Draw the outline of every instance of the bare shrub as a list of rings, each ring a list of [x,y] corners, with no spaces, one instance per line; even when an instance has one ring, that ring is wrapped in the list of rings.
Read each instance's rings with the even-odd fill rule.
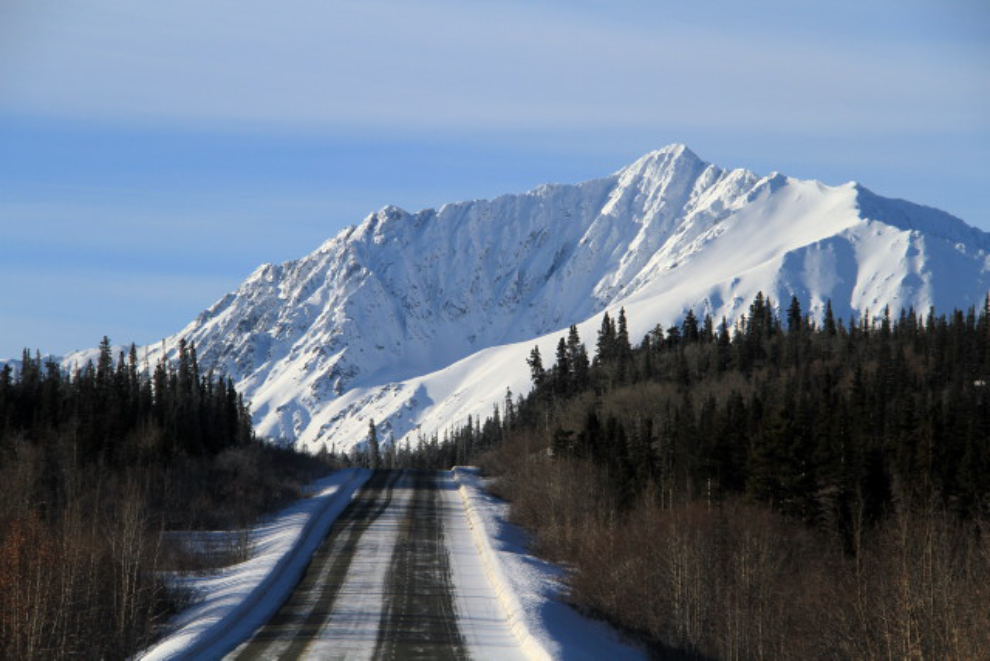
[[[571,583],[573,601],[631,630],[644,634],[660,648],[719,658],[807,658],[808,631],[802,630],[800,620],[807,607],[808,581],[815,575],[809,559],[813,542],[807,533],[768,511],[736,501],[716,508],[697,502],[665,510],[646,502],[608,530],[586,537],[577,554]]]
[[[691,501],[667,507],[649,484],[638,501],[622,511],[601,470],[586,460],[548,457],[535,437],[515,436],[483,458],[484,468],[497,474],[493,490],[512,502],[511,518],[532,532],[536,552],[569,568],[570,599],[576,606],[646,640],[657,655],[728,659],[849,659],[932,658],[983,659],[990,655],[990,528],[978,522],[962,523],[953,515],[933,507],[924,511],[902,512],[875,530],[860,526],[852,554],[836,539],[755,503],[739,500],[721,502]]]
[[[850,561],[850,568],[831,591],[831,600],[837,606],[828,611],[824,628],[833,640],[836,658],[929,658],[982,659],[990,656],[990,544],[986,527],[976,523],[962,523],[935,507],[923,511],[897,515],[877,533],[863,542],[857,558]]]
[[[205,532],[201,531],[170,531],[163,533],[162,546],[162,567],[168,571],[200,573],[210,571],[244,562],[251,557],[253,548],[250,529],[239,529],[232,531]]]
[[[31,514],[9,521],[4,534],[0,535],[0,657],[15,659],[59,659],[84,655],[89,658],[124,658],[128,652],[150,641],[168,611],[164,584],[154,575],[155,551],[146,544],[153,537],[146,534],[136,508],[125,506],[116,520],[102,529],[83,519],[74,518],[54,527]]]

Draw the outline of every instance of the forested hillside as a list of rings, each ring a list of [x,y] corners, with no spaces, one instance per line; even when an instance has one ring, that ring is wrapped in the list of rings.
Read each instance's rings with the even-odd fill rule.
[[[720,658],[983,658],[990,652],[990,548],[988,518],[990,485],[990,306],[943,315],[888,312],[848,322],[832,317],[830,305],[820,323],[803,314],[796,299],[778,316],[774,303],[759,294],[734,326],[689,314],[677,326],[657,327],[633,347],[624,313],[603,320],[592,358],[574,328],[560,339],[555,356],[544,358],[535,348],[528,359],[535,388],[482,425],[474,421],[433,448],[454,458],[489,448],[483,462],[520,523],[532,530],[539,551],[574,568],[569,581],[573,602],[649,640],[657,651]]]
[[[25,351],[16,373],[9,364],[0,369],[0,657],[14,659],[91,658],[124,658],[155,637],[159,626],[184,597],[168,589],[159,575],[173,560],[162,545],[161,531],[174,528],[233,527],[250,523],[261,511],[298,494],[303,473],[318,470],[316,463],[255,440],[248,410],[230,382],[199,373],[195,347],[181,342],[175,363],[159,363],[148,377],[133,346],[128,355],[113,356],[105,337],[96,360],[69,374],[55,363]]]

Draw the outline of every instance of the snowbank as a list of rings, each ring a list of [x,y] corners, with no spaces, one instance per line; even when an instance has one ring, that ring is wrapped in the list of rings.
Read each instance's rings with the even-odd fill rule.
[[[535,558],[527,552],[525,535],[517,528],[507,523],[507,504],[485,493],[477,468],[454,467],[453,471],[468,517],[475,543],[484,564],[486,573],[509,620],[509,624],[525,653],[532,659],[608,659],[614,661],[646,658],[643,651],[621,641],[618,634],[606,625],[584,617],[565,604],[562,589],[563,572],[560,568]]]
[[[350,502],[354,494],[370,477],[370,471],[362,469],[345,469],[314,483],[313,496],[293,504],[251,532],[251,542],[256,554],[250,560],[204,576],[181,576],[174,579],[177,585],[190,589],[199,601],[176,617],[173,632],[139,656],[148,660],[184,658],[209,659],[221,657],[249,635],[254,629],[272,616],[297,583],[312,556],[333,523]]]

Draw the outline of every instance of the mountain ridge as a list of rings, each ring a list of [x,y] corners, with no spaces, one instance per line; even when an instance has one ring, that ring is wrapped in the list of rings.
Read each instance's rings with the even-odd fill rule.
[[[573,323],[592,342],[602,312],[627,307],[634,339],[657,323],[674,324],[688,309],[733,321],[759,290],[781,303],[795,293],[809,312],[820,313],[827,299],[842,317],[890,308],[964,307],[976,303],[990,286],[990,236],[939,210],[878,196],[854,181],[834,187],[773,173],[764,177],[743,169],[727,170],[706,162],[681,143],[648,153],[612,175],[575,184],[544,184],[524,193],[449,204],[412,213],[389,204],[331,238],[307,256],[279,264],[262,264],[235,290],[212,305],[164,345],[171,354],[180,336],[197,342],[201,365],[230,375],[252,403],[259,432],[315,450],[327,444],[343,449],[361,441],[373,416],[385,438],[430,433],[470,414],[488,414],[510,386],[516,394],[529,387],[525,355],[535,342],[552,352],[553,338]],[[147,354],[154,361],[163,349],[153,344]],[[67,356],[65,360],[84,360],[85,352]],[[481,377],[499,386],[474,382]]]

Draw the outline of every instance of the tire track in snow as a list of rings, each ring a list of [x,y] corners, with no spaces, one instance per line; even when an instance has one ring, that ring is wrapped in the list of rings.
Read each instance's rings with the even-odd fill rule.
[[[341,514],[324,543],[314,556],[300,583],[286,602],[266,625],[256,632],[252,638],[233,652],[228,658],[250,661],[271,658],[298,658],[304,651],[307,644],[318,635],[321,628],[332,612],[338,591],[348,572],[359,540],[368,527],[386,510],[391,502],[395,484],[401,475],[400,471],[376,471],[345,511]]]
[[[468,659],[465,644],[457,625],[458,618],[454,604],[454,591],[446,545],[443,535],[443,516],[436,472],[417,471],[414,480],[414,495],[400,530],[386,581],[385,605],[374,656],[378,659]]]

